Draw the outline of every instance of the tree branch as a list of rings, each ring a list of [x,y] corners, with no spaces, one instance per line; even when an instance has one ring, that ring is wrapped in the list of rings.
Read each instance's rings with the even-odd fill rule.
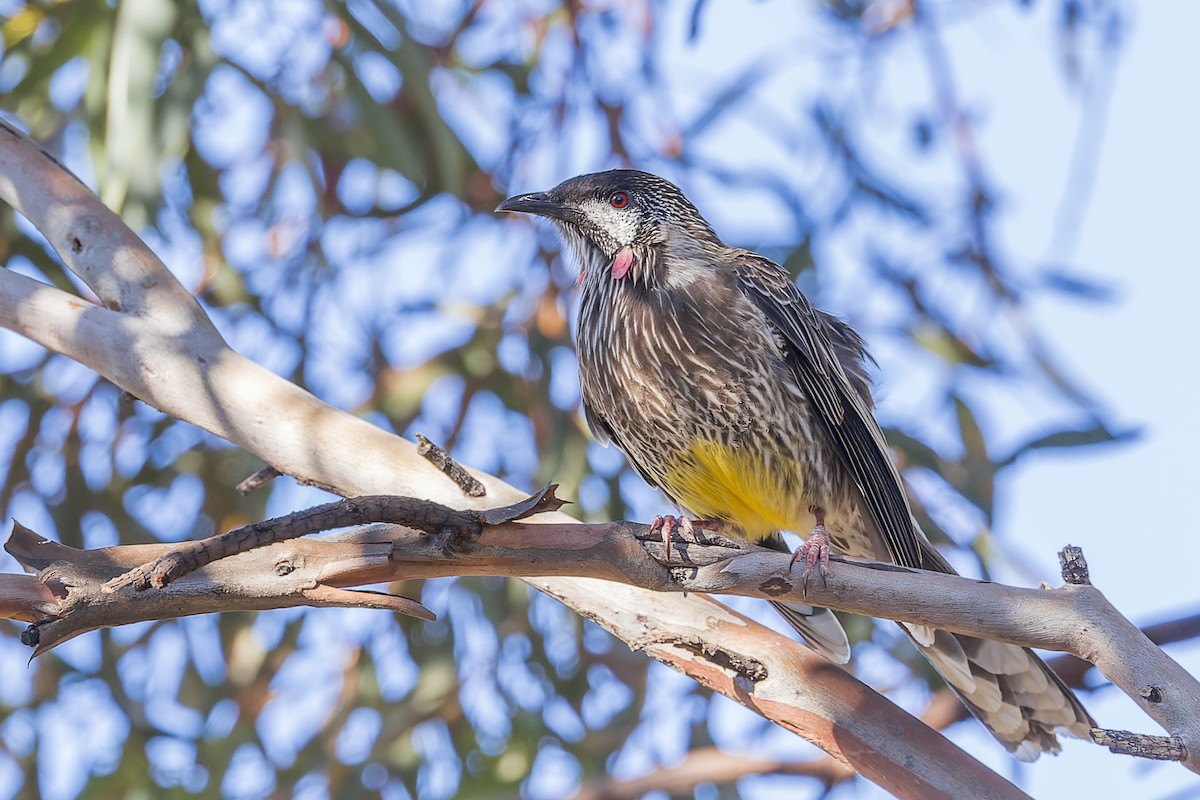
[[[802,602],[1025,646],[1070,652],[1090,661],[1178,740],[1172,750],[1191,768],[1200,717],[1200,684],[1118,612],[1090,582],[1081,553],[1064,560],[1064,570],[1076,581],[1054,590],[1017,588],[961,577],[839,557],[825,581],[806,587],[793,578],[789,556],[708,533],[701,543],[677,536],[669,550],[647,526],[630,523],[584,524],[527,524],[507,521],[538,508],[545,492],[512,507],[491,512],[458,512],[405,498],[386,505],[387,515],[409,516],[415,527],[371,526],[330,541],[306,541],[304,554],[265,548],[209,564],[187,588],[204,600],[203,611],[215,610],[207,601],[212,594],[229,599],[228,611],[259,600],[261,573],[280,574],[279,563],[320,565],[318,582],[336,587],[449,575],[500,575],[550,580],[543,576],[568,576],[624,583],[659,592],[720,593]],[[53,581],[68,573],[74,578],[55,618],[40,622],[40,652],[84,629],[107,624],[93,587],[81,587],[75,556],[57,545],[55,562],[45,563],[43,544],[32,550],[25,539],[9,549],[27,568],[47,572]],[[771,672],[754,647],[733,648],[693,632],[659,630],[641,634],[630,645],[659,644],[692,655],[754,684],[766,680]],[[322,506],[284,518],[283,527],[304,532],[366,516],[380,519],[380,498],[361,498]],[[135,606],[146,619],[189,613],[187,589],[161,600],[153,594],[121,593],[119,612],[124,623]],[[365,563],[356,546],[390,544],[386,554]],[[260,522],[241,531],[271,527]]]
[[[679,765],[659,767],[642,777],[623,780],[606,777],[586,782],[571,800],[617,800],[642,796],[653,791],[665,791],[672,795],[685,795],[701,783],[729,784],[750,775],[782,775],[812,777],[826,790],[855,777],[855,773],[830,755],[811,760],[793,761],[762,759],[729,753],[712,746],[691,751]],[[944,730],[953,724],[971,717],[966,708],[951,690],[943,688],[935,693],[919,718],[935,730]],[[1200,613],[1142,627],[1143,632],[1159,646],[1200,637]],[[1089,685],[1084,682],[1084,675],[1093,665],[1073,655],[1063,654],[1046,661],[1068,686],[1078,691],[1091,692],[1111,684]]]
[[[431,535],[394,525],[373,525],[329,537],[287,540],[213,562],[157,591],[102,592],[103,582],[170,552],[175,545],[130,545],[83,551],[43,539],[18,525],[5,548],[53,591],[55,604],[23,609],[22,616],[38,615],[25,640],[40,654],[81,633],[112,625],[217,611],[254,610],[300,605],[351,605],[391,608],[375,593],[347,592],[343,587],[443,575],[520,575],[559,570],[628,580],[634,575],[645,584],[680,590],[668,570],[648,556],[644,547],[663,549],[660,539],[645,526],[614,522],[604,526],[506,523],[484,528],[468,553],[447,546],[455,531]],[[588,617],[602,623],[629,645],[727,695],[787,729],[830,747],[841,761],[901,797],[956,797],[980,780],[992,797],[1024,797],[1023,793],[836,666],[702,595],[643,594],[677,600],[669,624],[657,615],[668,605],[650,604],[608,580],[580,579],[569,581],[542,578],[529,581],[554,597],[560,586],[569,586]],[[676,568],[687,570],[692,546],[681,543],[673,548]],[[29,581],[25,576],[0,575],[0,597],[6,596],[14,580]],[[720,544],[707,546],[710,557],[729,555],[730,547]],[[913,747],[923,756],[914,763],[911,757]],[[649,542],[628,535],[635,530]]]

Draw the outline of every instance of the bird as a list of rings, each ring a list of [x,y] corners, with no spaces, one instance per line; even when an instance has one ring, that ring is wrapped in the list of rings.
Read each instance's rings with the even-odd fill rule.
[[[870,372],[873,362],[860,335],[844,321],[813,306],[781,265],[751,251],[727,245],[676,185],[639,169],[617,169],[572,177],[550,190],[509,196],[496,209],[550,219],[573,256],[579,271],[576,347],[584,417],[596,440],[620,448],[634,471],[676,505],[682,515],[655,518],[668,541],[673,528],[713,527],[738,538],[788,552],[780,532],[809,533],[796,555],[806,576],[826,574],[829,551],[943,573],[956,572],[922,532],[874,412]],[[1076,696],[1044,662],[1027,648],[903,623],[902,628],[962,701],[1008,751],[1025,762],[1061,749],[1056,732],[1084,738],[1095,724]],[[803,604],[773,603],[810,647],[838,664],[849,660],[851,647],[833,612]]]

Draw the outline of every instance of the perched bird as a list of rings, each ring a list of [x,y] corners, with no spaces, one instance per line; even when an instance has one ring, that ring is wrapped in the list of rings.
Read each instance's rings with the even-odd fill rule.
[[[689,514],[730,534],[787,551],[779,531],[810,532],[799,554],[806,574],[824,571],[829,547],[841,553],[952,574],[953,570],[918,527],[873,409],[864,342],[846,323],[811,306],[782,267],[752,252],[726,245],[676,186],[654,175],[634,170],[615,170],[573,178],[546,192],[517,195],[502,202],[497,210],[532,214],[551,219],[574,254],[581,272],[577,344],[584,412],[595,438],[621,448],[636,471]],[[1034,653],[1021,647],[910,625],[904,629],[960,698],[1006,748],[1023,761],[1060,749],[1056,729],[1085,738],[1094,723],[1076,697]],[[831,611],[795,604],[775,604],[814,649],[842,664],[850,657],[846,636]],[[686,517],[655,520],[667,536],[676,524],[686,529],[693,523]]]

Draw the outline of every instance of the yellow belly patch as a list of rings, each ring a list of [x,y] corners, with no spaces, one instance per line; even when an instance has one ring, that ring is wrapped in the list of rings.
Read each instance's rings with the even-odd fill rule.
[[[769,468],[757,452],[709,441],[697,441],[692,445],[689,453],[675,461],[667,471],[665,488],[690,512],[700,518],[722,520],[733,524],[751,541],[759,540],[778,530],[799,530],[804,533],[811,529],[813,519],[803,498],[801,475],[797,462],[786,458],[777,458]]]

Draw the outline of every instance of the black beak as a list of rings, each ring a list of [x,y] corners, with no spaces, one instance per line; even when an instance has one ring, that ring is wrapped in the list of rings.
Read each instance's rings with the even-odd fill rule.
[[[513,196],[503,201],[495,210],[499,212],[512,212],[529,214],[558,219],[565,221],[573,221],[577,216],[577,211],[573,207],[554,200],[548,193],[540,192]]]

